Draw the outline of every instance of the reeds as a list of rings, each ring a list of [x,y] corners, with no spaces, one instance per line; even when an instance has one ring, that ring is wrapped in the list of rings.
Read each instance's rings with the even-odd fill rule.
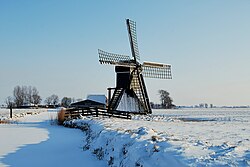
[[[65,120],[65,113],[66,109],[64,108],[62,108],[57,114],[58,124],[61,125],[62,125]]]

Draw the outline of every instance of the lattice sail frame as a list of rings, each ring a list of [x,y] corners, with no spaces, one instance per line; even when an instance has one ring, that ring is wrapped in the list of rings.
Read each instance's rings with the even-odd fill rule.
[[[144,62],[142,66],[142,73],[144,77],[150,78],[167,79],[172,79],[171,66],[172,65],[166,64],[157,63],[149,62]]]
[[[141,60],[140,59],[138,45],[137,39],[136,26],[136,22],[135,22],[131,20],[128,19],[126,20],[128,33],[130,42],[132,55],[134,60],[137,61]]]
[[[113,53],[106,52],[102,50],[98,49],[99,58],[99,62],[102,64],[114,64],[114,65],[118,63],[124,61],[122,62],[130,61],[130,57],[126,55],[115,54]]]

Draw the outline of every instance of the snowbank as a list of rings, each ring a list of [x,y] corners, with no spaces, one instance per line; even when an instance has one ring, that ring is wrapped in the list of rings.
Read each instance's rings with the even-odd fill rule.
[[[85,133],[83,150],[89,150],[96,155],[98,159],[103,159],[111,166],[167,166],[168,163],[171,166],[250,166],[250,110],[229,109],[225,110],[217,109],[195,110],[191,109],[189,110],[163,110],[153,111],[154,115],[142,116],[135,116],[130,120],[110,118],[99,118],[85,117],[80,120],[73,120],[65,123],[66,126],[82,129]]]
[[[64,125],[68,127],[79,128],[86,134],[83,146],[83,150],[90,150],[100,160],[105,160],[109,166],[123,166],[127,167],[132,166],[150,167],[155,166],[159,167],[168,166],[183,166],[187,163],[176,149],[172,149],[168,143],[165,142],[167,138],[159,137],[155,131],[146,127],[141,127],[137,129],[119,129],[113,130],[105,127],[96,120],[87,120],[77,120],[67,121]]]

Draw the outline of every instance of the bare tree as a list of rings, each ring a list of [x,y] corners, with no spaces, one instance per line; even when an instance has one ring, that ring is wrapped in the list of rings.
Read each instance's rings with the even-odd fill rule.
[[[25,86],[17,86],[14,88],[13,95],[14,99],[13,99],[16,106],[19,107],[25,104],[40,104],[41,100],[42,100],[40,95],[39,94],[38,89],[37,91],[36,87],[28,86],[29,87]]]
[[[42,100],[40,94],[39,96],[39,91],[35,88],[37,87],[33,87],[32,90],[32,96],[31,94],[32,98],[32,102],[31,100],[30,103],[36,104],[36,105],[41,103]]]
[[[30,86],[26,87],[24,86],[23,88],[26,93],[26,103],[30,103],[35,104],[33,103],[33,99],[32,94],[33,96],[32,87]]]
[[[166,108],[169,109],[173,107],[174,105],[173,106],[173,101],[171,97],[168,95],[170,95],[169,92],[168,92],[165,90],[160,90],[158,91],[160,95],[160,97],[162,108]]]
[[[52,100],[52,104],[55,105],[57,105],[59,102],[59,97],[57,95],[53,94],[54,95],[51,95]]]
[[[52,104],[52,100],[50,95],[49,97],[46,98],[44,102],[45,102],[46,105],[51,105]]]
[[[13,98],[10,96],[9,96],[5,99],[5,103],[8,109],[9,107],[10,109],[10,107],[13,103]]]
[[[50,96],[45,99],[45,103],[48,105],[57,105],[59,102],[59,97],[56,95],[54,94]]]
[[[22,106],[24,103],[24,95],[21,87],[20,86],[16,86],[14,89],[13,94],[14,98],[14,102],[17,107]]]
[[[63,97],[61,101],[61,105],[64,107],[69,107],[70,103],[71,105],[72,99],[68,97]]]

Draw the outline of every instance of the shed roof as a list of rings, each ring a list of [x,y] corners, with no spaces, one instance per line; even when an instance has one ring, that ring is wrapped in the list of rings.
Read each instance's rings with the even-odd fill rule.
[[[71,104],[71,106],[76,107],[101,107],[99,106],[103,107],[106,105],[102,103],[101,103],[91,100],[87,100],[89,99],[77,102]]]
[[[104,95],[88,95],[87,98],[87,100],[90,100],[104,104],[106,104],[106,96]]]

